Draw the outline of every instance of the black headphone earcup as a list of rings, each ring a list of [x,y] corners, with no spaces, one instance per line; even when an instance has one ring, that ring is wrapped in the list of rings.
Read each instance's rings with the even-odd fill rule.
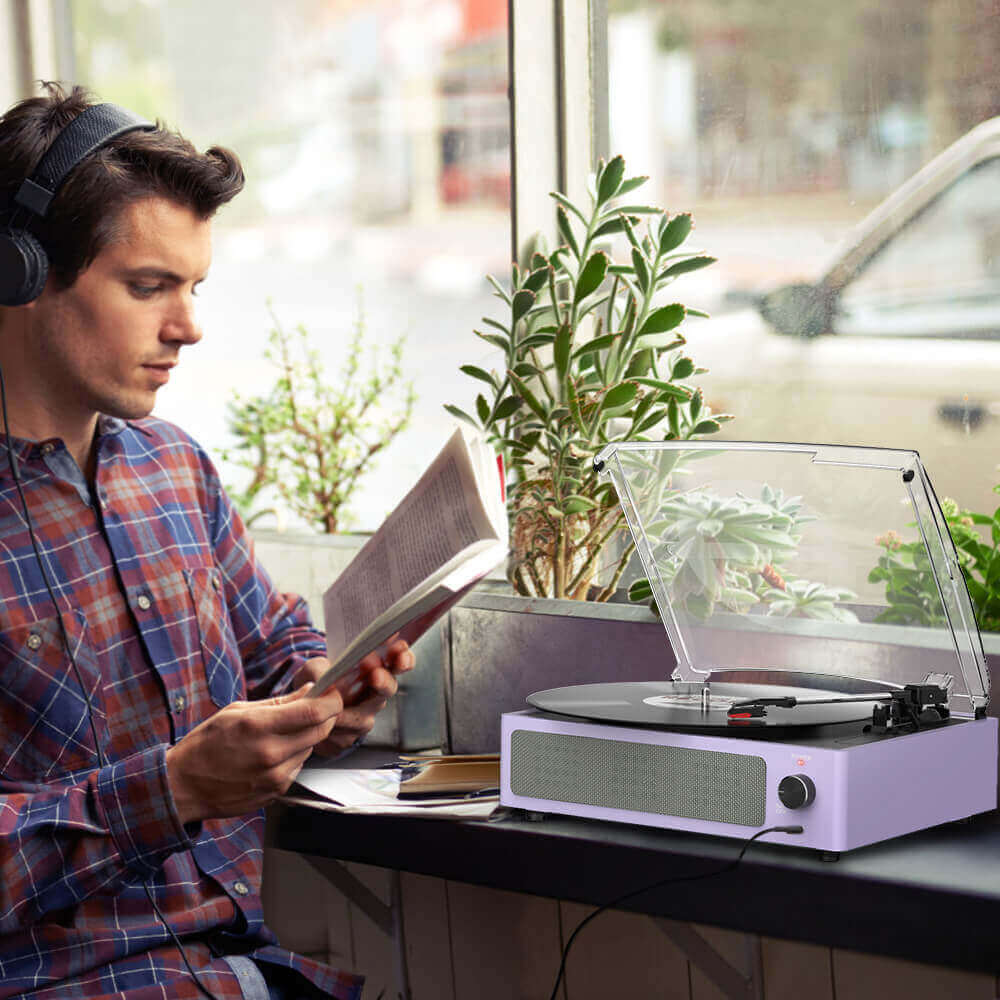
[[[20,306],[35,300],[42,292],[48,276],[48,257],[37,238],[25,230],[0,232],[0,306]]]

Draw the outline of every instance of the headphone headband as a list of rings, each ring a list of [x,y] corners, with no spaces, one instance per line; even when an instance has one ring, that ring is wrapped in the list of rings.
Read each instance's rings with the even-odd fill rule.
[[[47,280],[49,261],[42,243],[28,230],[24,221],[32,214],[44,218],[56,193],[70,172],[83,160],[99,148],[124,133],[134,130],[154,130],[156,125],[115,105],[103,104],[90,107],[81,113],[58,134],[29,177],[22,182],[13,198],[0,211],[0,274],[0,306],[20,306],[35,300],[41,294]]]
[[[46,152],[30,177],[23,181],[13,199],[14,203],[23,207],[39,217],[44,217],[58,188],[75,166],[92,153],[118,136],[133,130],[154,130],[156,125],[114,104],[100,104],[88,108],[63,129]]]

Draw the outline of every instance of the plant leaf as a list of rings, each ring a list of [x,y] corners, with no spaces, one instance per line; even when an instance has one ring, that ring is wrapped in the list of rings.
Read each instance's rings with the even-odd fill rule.
[[[565,377],[568,369],[573,331],[569,324],[565,323],[560,328],[556,335],[553,347],[553,355],[556,371],[557,380],[561,383]]]
[[[518,393],[524,401],[540,419],[547,422],[548,416],[545,409],[523,380],[511,370],[508,374]]]
[[[649,314],[638,332],[639,337],[649,334],[666,332],[678,326],[683,320],[686,314],[686,308],[677,302],[654,310]]]
[[[618,194],[624,178],[625,164],[624,159],[621,155],[617,155],[609,162],[600,174],[597,193],[597,200],[599,204],[603,204]]]
[[[636,189],[644,184],[649,180],[648,175],[637,175],[639,176],[624,180],[620,186],[618,192],[620,197]]]
[[[487,372],[483,369],[473,365],[462,365],[459,370],[468,375],[481,381],[485,382],[495,388],[497,387],[497,382],[493,375]]]
[[[570,248],[578,260],[580,256],[580,251],[579,246],[573,232],[566,210],[560,205],[557,209],[557,227],[562,238]]]
[[[593,234],[592,239],[597,239],[602,237],[619,233],[624,231],[625,223],[621,216],[610,219],[604,222],[597,228]]]
[[[670,382],[651,378],[637,377],[632,380],[641,385],[656,389],[659,392],[685,402],[691,398],[691,392],[683,387],[675,385]]]
[[[600,412],[606,412],[610,410],[617,410],[630,404],[636,397],[638,390],[636,385],[632,382],[627,382],[616,385],[608,390],[601,401]]]
[[[553,191],[549,195],[553,198],[562,206],[575,214],[585,226],[587,223],[587,219],[581,211],[571,200],[562,193]]]
[[[604,280],[609,263],[608,255],[603,251],[597,251],[591,256],[582,269],[578,278],[574,301],[576,305],[598,288]]]
[[[673,264],[660,273],[657,280],[659,281],[703,268],[715,262],[717,258],[709,256],[697,256],[679,261]]]
[[[692,218],[690,214],[684,213],[675,216],[662,226],[659,242],[659,251],[661,255],[667,254],[682,244],[687,238],[692,228]]]
[[[694,428],[692,432],[694,434],[703,434],[714,433],[720,430],[720,424],[714,420],[707,419],[699,422]]]
[[[555,337],[555,327],[552,332],[536,332],[526,337],[518,342],[518,348],[526,350],[536,347],[545,346],[552,343]]]
[[[478,394],[476,400],[477,413],[483,425],[488,425],[490,414],[490,408],[485,398],[482,394]]]
[[[508,338],[493,334],[486,334],[474,329],[474,334],[489,343],[506,353],[510,348],[510,342]]]
[[[562,505],[562,509],[565,515],[573,514],[596,508],[597,504],[592,500],[584,496],[577,494],[571,494],[564,499]]]
[[[536,294],[543,288],[548,280],[550,267],[546,261],[544,265],[532,271],[524,280],[522,287]]]
[[[648,290],[650,277],[648,265],[645,258],[638,248],[632,247],[631,256],[637,280],[641,289],[644,293]]]
[[[487,279],[493,286],[497,295],[505,301],[509,305],[511,301],[509,293],[505,290],[494,276],[488,274]]]
[[[480,426],[471,416],[457,406],[450,404],[444,404],[444,408],[455,417],[465,421],[478,430]]]
[[[513,296],[511,308],[512,310],[512,330],[521,318],[527,313],[534,303],[536,297],[534,292],[528,289],[521,289]]]
[[[585,354],[594,352],[608,348],[613,344],[618,335],[616,334],[606,334],[594,338],[578,347],[571,355],[575,359]]]
[[[691,398],[689,406],[689,414],[692,422],[696,422],[702,406],[703,398],[701,391],[697,390],[692,398]]]
[[[504,325],[501,322],[488,317],[483,317],[483,322],[488,325],[500,331],[504,334],[509,336],[510,330]]]
[[[689,357],[681,357],[674,364],[671,374],[672,379],[677,380],[688,378],[693,374],[695,367],[694,363]]]
[[[512,395],[506,397],[497,404],[494,415],[496,420],[504,420],[511,416],[521,405],[521,400],[516,396]]]

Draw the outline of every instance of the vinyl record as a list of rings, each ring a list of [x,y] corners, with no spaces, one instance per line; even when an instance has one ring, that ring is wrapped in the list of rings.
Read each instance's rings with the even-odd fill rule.
[[[843,692],[786,686],[724,683],[710,683],[710,704],[703,708],[701,684],[650,681],[579,685],[545,690],[531,694],[526,700],[533,707],[543,711],[589,720],[672,729],[725,730],[730,733],[777,730],[856,722],[871,718],[875,701],[855,701],[831,704],[800,704],[792,708],[768,706],[764,717],[749,719],[730,719],[727,713],[732,703],[758,698],[793,697],[807,701],[845,696]]]

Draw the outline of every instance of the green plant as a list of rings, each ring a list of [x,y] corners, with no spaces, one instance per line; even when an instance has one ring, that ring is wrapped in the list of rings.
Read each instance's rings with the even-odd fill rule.
[[[944,623],[943,608],[931,565],[922,541],[905,542],[897,532],[890,530],[875,540],[884,551],[868,578],[871,583],[885,582],[887,607],[877,620],[881,622],[932,626]],[[988,515],[962,509],[953,499],[945,497],[941,506],[959,558],[979,627],[987,631],[1000,631],[1000,507]],[[1000,485],[996,485],[993,492],[1000,493]]]
[[[718,607],[740,615],[756,609],[770,616],[855,621],[855,615],[836,604],[856,596],[851,591],[793,577],[787,567],[798,553],[802,525],[816,518],[803,510],[801,497],[788,497],[764,483],[759,500],[744,496],[720,497],[704,489],[674,494],[655,506],[657,520],[648,527],[657,541],[653,551],[659,577],[670,593],[671,605],[700,620],[708,619]],[[630,600],[641,601],[653,596],[649,581],[637,579],[629,589]]]
[[[403,338],[391,345],[389,364],[381,364],[376,348],[371,350],[369,374],[361,373],[364,325],[360,309],[339,380],[328,379],[317,351],[310,346],[308,331],[301,325],[289,332],[270,309],[272,325],[265,357],[278,368],[278,377],[267,394],[244,398],[236,391],[228,408],[228,427],[238,443],[223,456],[252,473],[248,486],[230,491],[248,524],[276,512],[275,506],[261,507],[260,502],[271,494],[294,516],[326,533],[334,533],[343,527],[346,507],[362,476],[372,468],[376,456],[408,425],[416,398],[411,383],[402,383]],[[400,396],[393,409],[390,401],[394,395]]]
[[[601,164],[590,181],[590,207],[584,211],[561,193],[553,193],[561,245],[550,253],[541,243],[524,268],[513,265],[509,290],[491,276],[497,295],[510,310],[506,321],[483,318],[490,331],[475,334],[504,355],[501,372],[469,364],[460,369],[485,387],[476,399],[474,416],[449,403],[447,410],[482,431],[503,452],[510,475],[508,492],[512,545],[508,574],[515,591],[522,594],[606,601],[614,592],[632,552],[628,542],[612,555],[605,579],[597,583],[601,560],[623,536],[625,522],[612,485],[599,480],[593,468],[594,455],[611,441],[691,438],[717,431],[728,416],[709,412],[699,391],[684,382],[703,371],[683,351],[686,340],[679,329],[688,315],[706,315],[677,303],[662,304],[662,291],[680,276],[711,264],[715,258],[680,249],[693,227],[689,214],[670,215],[655,207],[618,202],[646,182],[644,177],[626,178],[622,156]],[[623,240],[628,256],[616,264],[609,255],[609,244]]]

